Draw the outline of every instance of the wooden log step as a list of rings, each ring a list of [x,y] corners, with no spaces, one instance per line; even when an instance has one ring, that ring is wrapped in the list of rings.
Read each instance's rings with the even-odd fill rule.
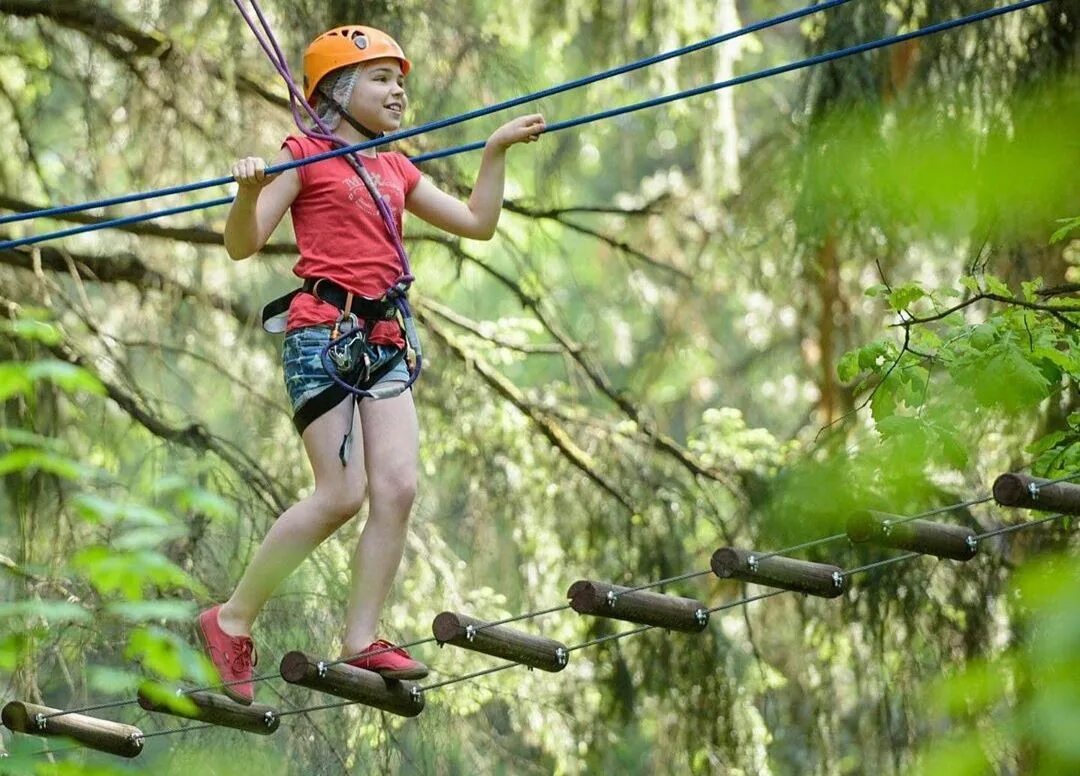
[[[268,705],[260,704],[243,705],[224,695],[201,691],[190,692],[177,697],[190,701],[195,706],[194,710],[173,706],[163,701],[155,700],[141,688],[138,694],[138,703],[145,710],[158,713],[162,713],[236,729],[261,735],[270,735],[278,729],[280,721],[277,711]]]
[[[63,713],[59,709],[18,701],[13,701],[6,704],[0,714],[4,725],[14,732],[46,737],[61,737],[74,740],[92,749],[132,759],[142,752],[144,742],[142,731],[136,727],[80,714],[66,714],[54,717],[48,716]]]
[[[707,608],[697,600],[620,587],[602,581],[580,580],[572,584],[567,593],[571,606],[577,613],[610,618],[685,632],[700,632],[707,627],[709,617]]]
[[[358,668],[342,663],[330,665],[299,651],[291,651],[283,657],[280,664],[280,673],[286,681],[407,717],[417,716],[424,708],[423,695],[414,681],[386,679],[374,672]]]
[[[913,520],[895,521],[878,517],[867,510],[854,514],[848,521],[846,531],[851,541],[857,543],[869,543],[881,546],[917,552],[942,558],[965,561],[974,557],[978,551],[978,541],[973,530],[962,526],[936,523],[917,519]]]
[[[1063,482],[1054,482],[1020,473],[1006,473],[997,478],[993,486],[993,495],[998,504],[1004,506],[1058,512],[1070,515],[1080,515],[1080,485]]]
[[[737,548],[725,547],[717,550],[712,556],[711,567],[717,577],[734,579],[829,598],[838,597],[846,591],[847,579],[840,568],[836,566],[800,560]]]
[[[501,625],[492,626],[487,623],[462,614],[447,611],[441,613],[434,618],[432,625],[433,634],[440,644],[448,643],[466,649],[518,662],[524,665],[550,672],[558,672],[564,669],[568,663],[569,655],[566,645],[554,640],[530,634]]]

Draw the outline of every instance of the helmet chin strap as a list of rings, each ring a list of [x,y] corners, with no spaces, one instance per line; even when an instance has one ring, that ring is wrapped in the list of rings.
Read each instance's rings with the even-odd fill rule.
[[[321,96],[329,102],[330,104],[351,127],[361,134],[369,139],[376,139],[383,136],[385,132],[376,132],[368,128],[358,121],[330,94],[326,91],[320,88],[319,91]]]

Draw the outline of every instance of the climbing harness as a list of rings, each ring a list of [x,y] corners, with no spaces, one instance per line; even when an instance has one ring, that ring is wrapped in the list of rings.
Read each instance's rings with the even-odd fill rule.
[[[332,301],[337,297],[328,279],[310,279],[299,289],[273,301],[262,311],[266,331],[283,331],[284,325],[276,323],[297,293],[312,293],[336,306],[340,312],[329,341],[319,357],[334,385],[322,393],[351,395],[354,400],[391,398],[407,391],[419,376],[422,368],[422,350],[407,295],[414,278],[389,206],[356,153],[343,156],[357,174],[374,201],[401,264],[402,273],[381,299],[367,299],[347,292],[342,305]],[[293,79],[285,57],[257,1],[250,0],[259,26],[243,6],[243,0],[233,0],[235,5],[273,65],[285,81],[290,97],[290,107],[298,128],[309,138],[330,142],[340,148],[350,145],[330,131],[309,102],[324,77],[337,69],[383,57],[397,58],[405,75],[412,65],[392,37],[374,28],[355,25],[336,28],[321,35],[310,44],[304,56],[304,90],[303,95]],[[404,357],[403,353],[381,365],[367,338],[372,320],[398,318],[413,358],[407,381],[380,386],[374,384]],[[346,465],[350,451],[354,414],[350,414],[349,425],[339,450],[342,466]],[[300,107],[306,112],[315,126],[307,126],[301,117]],[[334,100],[335,108],[348,120],[352,117]],[[368,318],[363,308],[376,310],[377,314]],[[324,282],[329,299],[318,293]]]

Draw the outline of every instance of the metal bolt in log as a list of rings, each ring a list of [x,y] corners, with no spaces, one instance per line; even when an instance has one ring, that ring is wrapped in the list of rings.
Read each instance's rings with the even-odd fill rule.
[[[727,547],[718,549],[712,556],[711,567],[716,577],[733,579],[830,598],[841,596],[847,588],[847,579],[839,567],[831,565],[799,560],[781,556],[767,556],[763,553]]]
[[[33,735],[49,737],[62,737],[74,740],[90,748],[112,754],[129,758],[136,757],[143,749],[143,733],[138,727],[78,714],[66,714],[54,718],[48,715],[60,714],[63,710],[17,701],[6,703],[0,715],[4,725],[13,731]]]
[[[457,613],[447,611],[439,614],[432,623],[433,634],[438,641],[493,656],[515,661],[532,667],[551,672],[561,671],[568,663],[569,652],[564,644],[554,640],[529,634],[504,626],[490,626],[485,622]]]
[[[942,524],[921,520],[906,520],[898,523],[878,517],[867,511],[854,514],[848,521],[846,531],[852,542],[860,543],[867,542],[877,545],[916,552],[943,558],[964,561],[969,560],[977,554],[978,546],[975,533],[968,528],[956,525]]]
[[[278,729],[280,722],[277,711],[268,705],[260,704],[243,705],[224,695],[200,691],[186,693],[183,697],[192,702],[198,709],[194,712],[178,709],[153,699],[141,689],[138,694],[138,703],[143,709],[153,712],[169,714],[262,735],[270,735]]]
[[[1006,473],[997,478],[993,486],[993,495],[998,505],[1064,513],[1070,515],[1080,515],[1080,485],[1062,482],[1054,482],[1019,473]]]
[[[423,696],[414,682],[386,679],[374,672],[344,664],[328,665],[299,651],[291,651],[283,657],[280,664],[280,673],[286,681],[407,717],[417,716],[424,708]]]
[[[611,618],[685,632],[700,632],[708,625],[708,614],[704,605],[696,600],[645,591],[635,591],[603,582],[588,580],[579,580],[572,584],[567,593],[571,607],[578,613]]]

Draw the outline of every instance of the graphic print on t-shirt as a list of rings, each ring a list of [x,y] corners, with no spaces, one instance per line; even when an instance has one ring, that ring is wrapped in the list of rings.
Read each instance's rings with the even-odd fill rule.
[[[378,216],[378,209],[371,195],[358,175],[354,175],[342,181],[347,190],[349,201],[360,207],[368,215]],[[394,180],[384,181],[378,173],[369,171],[369,175],[380,194],[389,205],[396,219],[401,219],[401,213],[396,203],[404,200],[405,194],[400,182]]]

